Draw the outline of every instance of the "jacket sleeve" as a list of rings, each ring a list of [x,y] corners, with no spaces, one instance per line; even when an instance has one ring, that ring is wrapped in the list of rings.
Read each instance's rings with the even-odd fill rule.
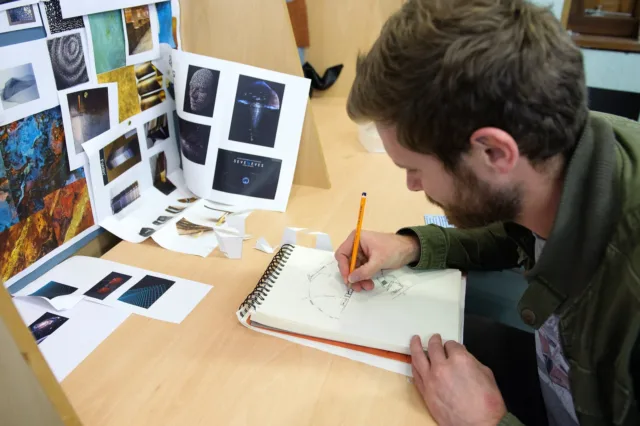
[[[434,225],[418,226],[399,229],[398,234],[416,236],[419,240],[421,251],[419,261],[409,266],[415,269],[438,269],[453,268],[465,271],[474,270],[501,270],[519,267],[519,252],[515,241],[508,236],[502,223],[496,223],[486,227],[466,230],[454,228],[444,228]]]
[[[511,413],[507,413],[500,421],[497,426],[524,426],[524,424]]]

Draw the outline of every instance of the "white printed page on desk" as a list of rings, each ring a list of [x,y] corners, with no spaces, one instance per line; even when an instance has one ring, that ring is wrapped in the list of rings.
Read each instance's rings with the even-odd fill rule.
[[[39,298],[49,296],[52,300],[58,294],[82,296],[81,302],[88,301],[110,306],[119,310],[173,323],[181,323],[210,290],[212,286],[97,258],[81,256],[74,256],[55,267],[16,294],[22,299],[43,301]],[[69,294],[69,288],[74,290]]]
[[[12,299],[23,321],[34,337],[39,348],[57,380],[61,382],[94,350],[130,316],[129,312],[124,311],[86,301],[82,301],[69,310],[59,312],[51,309],[46,305],[33,301],[17,298]]]
[[[177,111],[179,118],[180,139],[183,167],[187,186],[199,197],[244,208],[284,211],[287,205],[294,174],[307,104],[310,83],[308,79],[227,61],[176,51],[172,51],[172,61]]]

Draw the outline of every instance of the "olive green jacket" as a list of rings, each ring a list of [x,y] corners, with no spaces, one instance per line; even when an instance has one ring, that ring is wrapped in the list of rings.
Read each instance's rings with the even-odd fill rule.
[[[533,260],[535,237],[529,230],[514,223],[495,224],[485,228],[466,230],[429,225],[402,229],[398,233],[413,233],[418,236],[421,247],[420,260],[411,267],[419,269],[456,268],[463,270],[497,270],[524,266],[529,286],[517,306],[524,322],[537,330],[553,312],[560,316],[559,330],[565,355],[570,366],[569,379],[577,417],[581,426],[608,425],[640,425],[640,123],[609,115],[592,112],[578,144],[569,158],[561,201],[551,234],[537,263]],[[501,425],[516,425],[521,424],[511,413],[502,419]]]

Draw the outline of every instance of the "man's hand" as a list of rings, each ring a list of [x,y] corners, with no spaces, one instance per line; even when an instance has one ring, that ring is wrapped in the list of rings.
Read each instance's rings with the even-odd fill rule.
[[[371,279],[376,274],[383,269],[397,269],[419,259],[420,247],[417,238],[409,236],[402,236],[394,234],[361,231],[359,249],[357,257],[356,268],[350,276],[349,272],[355,232],[351,233],[347,239],[340,245],[335,254],[341,274],[346,284],[350,282],[354,291],[367,290],[372,290],[374,285]]]
[[[415,384],[423,398],[434,420],[441,426],[455,425],[456,426],[496,426],[506,413],[506,407],[491,370],[479,362],[467,351],[465,347],[454,341],[449,341],[443,346],[441,337],[435,334],[428,342],[428,358],[423,350],[420,338],[416,336],[411,342],[412,370]]]

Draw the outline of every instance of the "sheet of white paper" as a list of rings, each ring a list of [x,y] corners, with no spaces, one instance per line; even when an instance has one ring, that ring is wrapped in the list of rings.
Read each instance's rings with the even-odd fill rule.
[[[283,233],[283,237],[282,237],[280,245],[282,246],[286,244],[290,244],[295,245],[297,242],[297,232],[304,230],[306,228],[286,227]]]
[[[42,111],[47,110],[59,105],[58,96],[55,80],[46,40],[42,39],[8,46],[0,48],[0,91],[3,95],[0,101],[0,126],[5,125]]]
[[[254,248],[269,254],[273,254],[276,248],[272,247],[265,238],[262,237],[258,239]]]
[[[243,240],[243,236],[231,236],[224,233],[221,233],[216,230],[216,236],[219,242],[220,250],[224,253],[227,258],[234,259],[242,259]]]
[[[226,217],[226,225],[231,228],[236,230],[240,236],[246,236],[246,220],[250,213],[240,213],[238,214],[231,214]]]
[[[23,321],[39,339],[37,339],[39,348],[56,378],[60,382],[70,373],[118,327],[126,320],[130,313],[86,301],[82,301],[71,309],[60,313],[52,312],[43,305],[19,298],[14,298],[13,301]]]
[[[45,302],[57,311],[63,311],[71,309],[84,299],[84,296],[80,294],[70,294],[72,295],[59,296],[52,299],[49,299],[45,297],[29,296],[14,296],[27,300],[39,299]]]
[[[19,1],[15,1],[3,4],[0,4],[0,11],[4,11],[10,9],[12,9],[28,5],[38,4],[38,0],[17,0]]]
[[[126,66],[133,65],[158,59],[160,55],[159,28],[158,17],[155,3],[143,6],[148,8],[148,12],[150,21],[150,30],[141,37],[133,28],[130,35],[126,25],[134,25],[127,23],[127,15],[130,9],[123,9],[122,13],[123,29],[125,36]],[[136,20],[137,16],[132,16],[131,19]],[[135,46],[131,45],[135,42]]]
[[[60,0],[61,8],[63,17],[67,18],[86,15],[138,6],[149,4],[149,0],[122,0],[94,1],[88,0]]]
[[[0,12],[0,33],[4,33],[31,28],[41,27],[43,24],[38,10],[38,6],[34,4],[21,7]]]
[[[172,56],[177,113],[180,118],[182,157],[186,183],[193,192],[202,198],[247,209],[285,211],[293,180],[306,108],[310,81],[299,77],[222,60],[174,50]]]
[[[87,164],[87,158],[84,152],[83,144],[87,143],[93,140],[118,126],[118,86],[115,82],[105,84],[97,84],[80,88],[75,88],[59,92],[59,99],[65,132],[65,136],[70,169],[74,170]],[[84,110],[84,104],[91,102],[93,110],[91,112]]]
[[[316,236],[316,241],[315,248],[322,250],[331,251],[333,251],[333,248],[330,237],[328,234],[320,232],[309,232],[309,235],[313,235]]]

